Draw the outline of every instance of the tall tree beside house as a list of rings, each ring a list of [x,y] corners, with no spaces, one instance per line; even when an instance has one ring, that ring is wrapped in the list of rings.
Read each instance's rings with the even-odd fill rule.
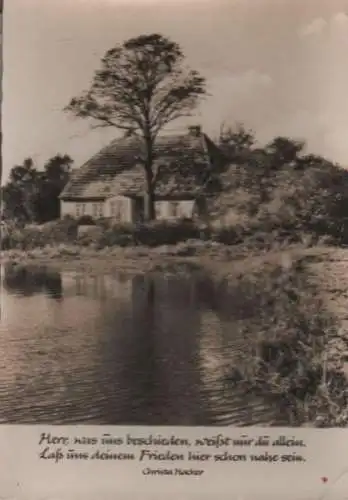
[[[72,99],[66,110],[76,116],[95,120],[98,126],[114,127],[125,131],[126,134],[138,136],[143,148],[143,153],[138,161],[143,165],[146,184],[145,208],[145,219],[150,220],[155,219],[155,188],[158,171],[156,164],[156,139],[161,130],[172,121],[185,116],[190,116],[202,97],[206,94],[205,80],[197,71],[184,67],[184,54],[178,44],[159,34],[150,34],[133,38],[107,51],[101,62],[101,68],[96,71],[90,88],[79,96]]]

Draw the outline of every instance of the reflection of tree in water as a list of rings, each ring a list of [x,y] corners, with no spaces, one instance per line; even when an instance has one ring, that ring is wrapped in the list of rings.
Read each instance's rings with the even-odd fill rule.
[[[45,293],[50,297],[57,299],[63,298],[61,273],[44,268],[32,266],[19,266],[10,264],[4,267],[3,287],[10,293],[26,296],[31,296],[36,294]]]
[[[158,394],[158,386],[161,382],[161,369],[158,358],[160,354],[157,344],[158,338],[156,330],[156,293],[154,281],[146,277],[138,276],[132,278],[132,295],[129,302],[118,300],[105,302],[102,309],[103,313],[97,328],[103,332],[104,342],[100,343],[102,361],[98,376],[100,382],[99,394],[103,394],[104,414],[108,416],[105,422],[115,424],[136,424],[153,423],[158,413],[158,407],[162,402]]]
[[[104,363],[107,367],[103,376],[114,381],[112,389],[108,389],[109,413],[114,419],[112,423],[117,424],[180,425],[197,420],[199,394],[197,388],[199,375],[197,365],[197,343],[196,334],[199,330],[199,314],[193,304],[188,304],[188,300],[183,301],[179,291],[188,298],[190,281],[186,283],[168,281],[161,275],[150,274],[145,276],[136,276],[132,282],[132,296],[129,311],[124,303],[118,302],[118,310],[109,304],[104,310],[103,318],[104,324],[103,330],[110,337],[104,345],[107,349],[103,355]]]
[[[163,425],[167,424],[180,425],[198,422],[203,410],[200,404],[198,354],[199,344],[200,314],[192,299],[192,290],[193,276],[174,276],[166,277],[161,274],[153,273],[142,278],[143,282],[139,283],[138,298],[133,303],[133,318],[137,341],[138,363],[141,371],[144,375],[142,390],[146,398],[146,406],[152,425]]]
[[[133,305],[133,333],[135,337],[133,345],[133,351],[134,375],[137,374],[136,378],[133,382],[133,388],[137,391],[136,399],[143,398],[144,402],[143,412],[149,414],[156,412],[156,408],[158,403],[158,383],[161,377],[160,368],[157,358],[156,339],[156,288],[154,278],[147,276],[139,276],[134,280],[135,294]],[[146,414],[141,417],[146,419]]]

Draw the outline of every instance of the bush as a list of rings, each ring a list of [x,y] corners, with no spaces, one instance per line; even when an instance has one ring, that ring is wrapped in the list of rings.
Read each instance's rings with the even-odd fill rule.
[[[120,246],[135,246],[140,245],[152,247],[166,245],[173,245],[191,239],[199,239],[202,235],[202,229],[191,221],[182,220],[184,221],[167,222],[157,221],[135,225],[127,224],[114,224],[105,221],[97,223],[103,225],[104,230],[98,242],[99,247],[119,245]]]
[[[215,229],[212,234],[213,241],[227,245],[235,245],[243,242],[248,233],[246,229],[236,226],[227,226],[219,229]]]
[[[36,248],[41,248],[47,245],[55,245],[61,243],[73,243],[76,241],[78,224],[76,220],[68,216],[61,219],[49,222],[43,225],[28,225],[24,227],[15,226],[10,228],[6,241],[6,249],[13,249],[28,250]],[[2,246],[4,250],[4,242],[1,242]]]
[[[134,228],[134,243],[151,247],[165,245],[172,245],[191,239],[199,239],[201,235],[201,232],[198,226],[191,221],[187,220],[180,221],[170,222],[155,221],[151,223],[139,225]]]
[[[125,247],[134,245],[133,226],[126,224],[109,225],[109,227],[105,224],[105,228],[100,237],[96,242],[99,248],[114,246],[118,246]]]
[[[47,243],[51,244],[58,243],[72,243],[76,241],[78,229],[78,221],[70,216],[67,216],[62,219],[59,219],[48,223],[43,226],[43,231],[47,239]]]
[[[78,220],[78,225],[81,225],[92,226],[96,225],[95,220],[89,215],[82,215]]]

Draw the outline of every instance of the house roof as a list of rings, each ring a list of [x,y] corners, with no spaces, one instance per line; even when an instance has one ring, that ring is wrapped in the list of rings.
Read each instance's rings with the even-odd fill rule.
[[[142,196],[145,191],[145,181],[144,170],[139,159],[141,152],[141,144],[137,138],[129,137],[115,140],[75,171],[72,177],[59,197],[64,200],[95,199],[103,199],[118,195],[133,196]],[[217,147],[203,132],[189,132],[183,134],[160,136],[156,142],[155,152],[156,158],[156,170],[159,166],[158,179],[155,192],[156,196],[163,197],[177,195],[196,196],[202,193],[204,181],[221,154]]]

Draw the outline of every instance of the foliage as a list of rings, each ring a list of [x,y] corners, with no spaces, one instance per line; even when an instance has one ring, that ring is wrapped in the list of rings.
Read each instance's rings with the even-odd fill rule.
[[[8,220],[13,220],[20,224],[33,223],[33,222],[42,223],[59,217],[60,211],[60,203],[59,196],[61,192],[68,180],[72,161],[70,157],[66,155],[56,155],[45,163],[42,170],[37,169],[31,158],[24,160],[22,165],[14,166],[11,170],[8,183],[1,190],[2,198],[4,205],[4,218]]]
[[[52,221],[40,226],[38,225],[27,225],[23,227],[16,225],[12,225],[9,229],[6,238],[1,238],[1,249],[13,249],[28,250],[38,248],[42,248],[48,245],[57,245],[61,243],[71,243],[76,241],[78,224],[76,220],[70,217],[65,217],[65,218]]]
[[[82,215],[78,220],[78,225],[85,225],[92,226],[96,224],[96,223],[92,216],[88,215]]]
[[[230,161],[238,163],[243,162],[250,152],[256,143],[254,132],[245,128],[243,124],[238,123],[233,127],[225,125],[227,124],[222,124],[220,128],[220,133],[218,141],[220,147],[224,154],[228,157]]]
[[[59,196],[68,181],[73,161],[68,155],[57,155],[47,161],[44,167],[44,171],[42,175],[41,174],[39,195],[36,204],[36,211],[40,222],[44,222],[52,220],[60,216],[60,203]]]
[[[156,139],[160,131],[169,123],[184,116],[189,116],[201,97],[205,94],[205,80],[198,72],[184,68],[184,55],[178,44],[159,34],[149,34],[127,40],[121,45],[108,50],[101,62],[101,67],[95,74],[91,87],[81,95],[72,99],[66,110],[81,118],[90,118],[96,121],[99,126],[115,127],[125,131],[126,135],[131,135],[138,138],[143,151],[138,160],[143,165],[147,189],[145,208],[146,218],[151,220],[155,218],[154,203],[154,191],[157,175],[155,168],[155,149]]]
[[[4,204],[4,214],[5,218],[9,218],[25,222],[30,222],[34,220],[36,215],[35,210],[35,201],[37,197],[39,189],[39,175],[33,163],[32,159],[29,158],[24,160],[23,164],[15,166],[11,169],[9,181],[1,190],[2,200]]]
[[[150,247],[165,245],[173,245],[191,239],[197,239],[202,237],[202,229],[191,221],[164,222],[154,221],[134,226],[130,224],[115,224],[107,220],[96,221],[95,230],[89,231],[79,236],[78,231],[79,221],[66,216],[64,219],[50,222],[41,226],[29,225],[23,228],[16,227],[12,229],[8,238],[2,241],[2,249],[18,249],[27,250],[35,248],[41,248],[47,245],[57,245],[63,243],[75,243],[82,246],[94,245],[98,248],[103,248],[109,246],[138,246],[142,245]]]
[[[231,164],[220,176],[222,191],[212,199],[210,210],[213,219],[225,221],[226,225],[231,226],[231,219],[244,223],[255,231],[269,228],[273,230],[311,233],[320,236],[328,235],[343,243],[347,243],[348,191],[348,171],[322,157],[305,153],[305,146],[303,142],[282,137],[277,137],[263,148],[248,145],[244,148],[242,161],[234,161],[231,153]],[[232,138],[230,143],[232,152],[235,144]],[[243,129],[240,133],[243,139],[244,134]]]
[[[154,221],[133,226],[129,224],[110,224],[102,223],[104,229],[97,241],[93,241],[93,235],[90,236],[90,243],[97,243],[99,247],[112,246],[135,246],[142,245],[150,247],[165,245],[172,245],[194,238],[199,238],[200,234],[199,229],[193,222],[184,220],[175,222],[166,222]],[[85,234],[84,243],[88,240],[89,236]]]

